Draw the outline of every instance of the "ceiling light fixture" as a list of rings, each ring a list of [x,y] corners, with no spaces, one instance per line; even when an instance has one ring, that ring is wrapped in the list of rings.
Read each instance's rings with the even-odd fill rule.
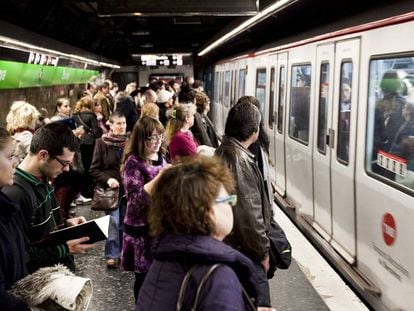
[[[148,31],[136,31],[132,32],[132,35],[137,36],[146,36],[150,35],[150,32]]]
[[[69,54],[62,52],[33,45],[28,43],[22,42],[8,37],[0,36],[0,45],[2,45],[9,48],[13,48],[29,52],[39,52],[55,54],[56,56],[70,59],[74,59],[80,61],[93,65],[114,68],[120,69],[119,65],[112,64],[91,59],[77,55],[73,54]]]
[[[298,0],[280,0],[267,7],[262,11],[261,11],[251,18],[241,24],[217,40],[212,43],[200,52],[199,51],[198,56],[202,56],[206,54],[237,35],[259,23],[265,19],[269,16],[284,9]]]

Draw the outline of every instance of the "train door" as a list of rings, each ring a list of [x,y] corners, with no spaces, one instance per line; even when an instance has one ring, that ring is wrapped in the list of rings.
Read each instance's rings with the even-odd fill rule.
[[[275,91],[276,95],[275,108],[276,113],[275,116],[275,124],[273,128],[275,140],[274,148],[275,184],[276,189],[281,195],[285,195],[286,187],[285,146],[285,132],[286,98],[287,76],[287,70],[288,52],[285,53],[281,53],[277,55],[275,60],[277,59],[275,68],[276,72],[276,86]]]
[[[350,263],[354,263],[356,250],[355,231],[355,163],[357,111],[357,105],[359,78],[358,74],[359,70],[359,56],[360,38],[337,42],[335,48],[334,93],[332,106],[333,110],[332,126],[330,130],[330,144],[334,145],[334,149],[331,153],[332,219],[332,238],[331,243],[336,250]]]
[[[316,88],[315,97],[316,108],[314,134],[313,163],[314,204],[314,228],[328,241],[330,241],[332,232],[331,178],[331,156],[334,140],[329,137],[328,127],[332,128],[332,115],[333,85],[335,57],[335,45],[333,43],[317,46],[316,75]]]

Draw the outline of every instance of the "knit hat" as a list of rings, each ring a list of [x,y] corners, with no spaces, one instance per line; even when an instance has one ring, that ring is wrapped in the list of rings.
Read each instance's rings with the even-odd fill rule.
[[[171,92],[170,92],[166,90],[162,90],[158,93],[157,102],[158,103],[165,103],[174,96],[173,95]]]

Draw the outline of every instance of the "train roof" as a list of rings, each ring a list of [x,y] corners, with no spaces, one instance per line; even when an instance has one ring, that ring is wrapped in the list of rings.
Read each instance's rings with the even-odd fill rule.
[[[262,21],[233,37],[217,48],[201,57],[197,57],[198,53],[211,43],[253,16],[264,11],[276,1],[269,0],[238,0],[226,1],[200,0],[175,2],[158,0],[146,1],[69,0],[56,1],[4,0],[0,4],[0,19],[7,22],[60,42],[115,61],[123,65],[133,65],[138,62],[134,55],[160,53],[191,53],[199,64],[211,63],[230,56],[244,53],[248,51],[261,49],[269,43],[309,33],[317,29],[323,29],[324,25],[336,25],[337,29],[344,28],[352,16],[354,24],[366,20],[367,13],[370,18],[384,18],[386,14],[401,14],[414,10],[414,0],[367,0],[363,1],[351,0],[338,2],[329,0],[278,0],[289,4],[281,9],[271,13]],[[20,34],[16,32],[4,35],[16,37]]]

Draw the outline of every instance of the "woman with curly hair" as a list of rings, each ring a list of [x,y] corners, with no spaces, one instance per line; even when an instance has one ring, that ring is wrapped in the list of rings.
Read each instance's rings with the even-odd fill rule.
[[[256,310],[250,298],[256,298],[257,286],[253,264],[248,258],[229,246],[223,243],[224,238],[233,230],[233,216],[232,207],[237,201],[234,191],[234,181],[230,172],[217,157],[195,156],[181,159],[173,166],[164,170],[156,179],[144,186],[151,196],[151,206],[148,220],[151,230],[151,234],[155,236],[152,249],[154,260],[139,294],[136,309],[142,311],[159,310]],[[194,298],[199,295],[198,304]]]
[[[14,101],[11,106],[10,110],[6,118],[7,125],[7,129],[13,137],[15,141],[15,154],[18,158],[19,163],[29,153],[30,145],[34,132],[39,121],[40,114],[37,108],[25,101]]]

